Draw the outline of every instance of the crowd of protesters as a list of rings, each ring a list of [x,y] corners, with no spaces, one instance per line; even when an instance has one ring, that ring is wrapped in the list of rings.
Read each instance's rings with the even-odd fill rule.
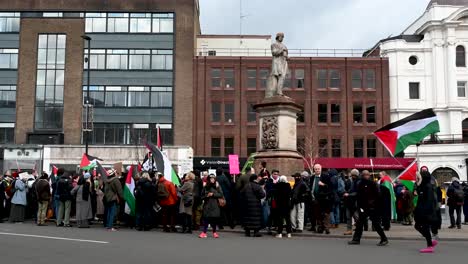
[[[0,179],[0,221],[21,222],[28,218],[34,219],[38,226],[45,226],[48,220],[55,219],[56,226],[71,227],[72,215],[78,228],[85,228],[102,223],[107,230],[116,231],[115,225],[133,227],[140,231],[146,231],[160,227],[165,232],[191,233],[200,229],[199,238],[207,238],[210,227],[214,238],[219,238],[219,230],[229,227],[242,226],[246,236],[261,237],[263,232],[281,239],[284,234],[289,238],[295,233],[301,233],[306,229],[311,232],[329,234],[343,222],[346,226],[345,235],[352,235],[351,245],[359,244],[363,231],[368,231],[368,220],[372,223],[371,228],[380,235],[379,246],[388,245],[388,240],[384,232],[390,230],[392,221],[406,225],[413,225],[427,239],[427,248],[420,251],[426,253],[433,252],[442,221],[440,207],[442,192],[436,181],[426,169],[422,170],[414,191],[395,180],[393,185],[396,201],[392,200],[391,192],[380,184],[379,179],[388,175],[382,171],[375,179],[367,169],[361,172],[355,169],[339,173],[334,168],[325,172],[319,164],[315,164],[311,172],[306,171],[286,177],[277,170],[268,171],[266,162],[262,162],[257,174],[249,167],[241,177],[233,178],[218,169],[216,175],[195,171],[184,175],[179,186],[175,185],[158,172],[142,172],[136,174],[134,195],[136,204],[135,217],[125,213],[125,201],[123,191],[125,176],[117,174],[116,170],[109,170],[105,179],[99,174],[84,172],[80,175],[68,173],[59,168],[55,176],[44,173],[38,177],[20,178],[16,172],[6,172]],[[449,228],[461,228],[461,211],[468,214],[468,187],[454,178],[447,192],[451,224]],[[396,208],[396,220],[392,214],[392,207]]]

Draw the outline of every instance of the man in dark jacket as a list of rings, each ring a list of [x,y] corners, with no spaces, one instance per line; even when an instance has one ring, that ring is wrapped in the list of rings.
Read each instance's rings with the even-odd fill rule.
[[[365,170],[362,173],[362,179],[357,183],[356,187],[357,209],[359,213],[359,217],[358,221],[356,225],[356,230],[352,240],[347,243],[351,245],[359,245],[362,236],[364,225],[368,218],[372,221],[372,225],[375,230],[379,235],[381,240],[377,246],[384,246],[388,244],[388,240],[382,228],[381,223],[380,197],[380,190],[378,184],[372,180],[369,171]]]
[[[300,173],[295,173],[292,177],[294,178],[295,182],[292,192],[292,197],[291,201],[292,205],[291,216],[291,224],[294,232],[301,233],[304,227],[304,218],[305,202],[308,196],[309,191],[307,186],[303,180]]]
[[[115,170],[108,170],[108,177],[105,183],[105,190],[104,195],[106,203],[106,218],[105,227],[110,231],[117,231],[113,227],[114,219],[116,215],[117,211],[117,206],[123,198],[122,186],[116,174]]]
[[[134,192],[136,203],[136,222],[138,231],[147,231],[151,229],[152,215],[153,208],[155,201],[156,192],[155,188],[152,184],[150,176],[148,172],[143,172],[141,177],[138,181],[135,188]]]
[[[43,173],[40,179],[38,179],[35,185],[35,190],[38,204],[37,221],[37,225],[40,226],[44,226],[45,224],[46,217],[49,201],[51,196],[50,191],[50,185],[48,179],[48,175],[45,173]]]
[[[72,199],[71,190],[73,189],[72,185],[72,181],[70,177],[65,173],[60,177],[57,183],[56,195],[59,200],[59,207],[57,219],[57,226],[71,227],[70,222],[70,218]]]
[[[451,229],[456,228],[461,229],[461,209],[463,205],[465,197],[464,196],[464,191],[460,184],[459,179],[454,177],[453,179],[452,177],[452,183],[450,187],[449,187],[447,191],[449,211],[451,225],[448,227]],[[456,220],[455,222],[455,220],[454,214],[456,210],[457,216]]]

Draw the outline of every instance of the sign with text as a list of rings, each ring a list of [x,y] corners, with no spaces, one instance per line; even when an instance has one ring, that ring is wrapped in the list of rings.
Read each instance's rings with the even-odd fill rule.
[[[238,174],[240,173],[239,168],[239,159],[238,155],[229,155],[229,166],[230,174],[233,175]]]

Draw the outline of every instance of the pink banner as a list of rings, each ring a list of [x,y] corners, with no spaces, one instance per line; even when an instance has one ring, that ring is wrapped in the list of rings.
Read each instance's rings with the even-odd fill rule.
[[[229,155],[229,164],[230,174],[233,175],[238,174],[240,173],[239,168],[239,159],[238,155]]]

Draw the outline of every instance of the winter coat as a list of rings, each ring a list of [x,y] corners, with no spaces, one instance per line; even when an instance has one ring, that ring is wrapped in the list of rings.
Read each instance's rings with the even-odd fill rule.
[[[290,184],[286,182],[280,182],[276,184],[275,183],[275,188],[273,189],[272,198],[273,199],[272,206],[275,209],[284,214],[289,212],[291,207],[291,200],[292,192]]]
[[[306,202],[309,194],[308,188],[304,181],[302,179],[296,182],[295,182],[294,186],[292,190],[292,205],[294,205]]]
[[[447,191],[447,194],[448,200],[447,204],[449,207],[458,205],[463,204],[464,199],[460,202],[456,200],[458,200],[457,198],[456,191],[457,191],[463,188],[462,187],[458,181],[454,181],[450,186]]]
[[[414,219],[416,223],[425,223],[430,224],[438,222],[438,210],[437,191],[435,186],[428,181],[428,182],[423,181],[420,186],[417,187],[416,191],[418,198],[416,207],[414,210]]]
[[[202,191],[203,207],[203,217],[206,218],[210,219],[215,218],[220,218],[221,216],[221,209],[219,205],[218,199],[223,198],[223,193],[221,188],[218,183],[214,186],[210,185],[205,186]],[[210,192],[214,194],[210,197],[207,196]]]
[[[17,179],[14,187],[16,190],[11,201],[12,204],[21,205],[27,206],[27,187],[25,183],[21,180]]]
[[[355,183],[352,178],[349,178],[344,181],[345,185],[345,193],[347,193],[350,195],[348,196],[343,196],[343,203],[345,207],[350,209],[353,210],[356,206],[356,202],[355,198],[357,197],[351,195],[353,191],[355,188],[354,187]]]
[[[357,202],[358,208],[362,209],[365,211],[372,211],[376,212],[381,210],[380,201],[380,189],[376,182],[371,180],[367,180],[361,179],[356,186],[356,192]]]
[[[249,229],[260,229],[262,224],[262,210],[261,199],[265,198],[265,193],[261,186],[254,182],[250,182],[241,190],[240,194],[240,198],[242,222],[244,228]]]
[[[236,186],[236,190],[240,192],[240,190],[241,192],[248,183],[249,185],[250,179],[250,174],[243,174],[237,179]]]
[[[45,201],[49,201],[51,196],[50,189],[50,185],[48,181],[44,179],[38,179],[35,185],[35,190],[37,197],[38,202]]]
[[[194,199],[193,191],[194,187],[194,183],[192,181],[188,181],[183,184],[183,185],[180,190],[182,197],[180,200],[179,207],[179,213],[184,213],[188,215],[192,215]],[[185,206],[186,201],[188,201],[190,200],[192,201],[190,206]]]
[[[139,210],[143,208],[152,208],[154,204],[155,200],[156,192],[155,187],[153,186],[151,181],[145,178],[142,178],[138,180],[134,193],[136,204],[137,210]]]
[[[230,206],[232,203],[232,184],[231,182],[226,175],[222,174],[216,177],[217,181],[219,184],[223,192],[224,197],[228,206]]]
[[[117,176],[112,176],[114,177],[109,177],[105,182],[104,196],[107,203],[111,202],[115,202],[119,203],[123,198],[122,186]]]
[[[72,195],[75,196],[76,206],[76,220],[79,221],[86,221],[84,220],[92,219],[91,197],[89,195],[88,201],[84,200],[83,199],[83,187],[85,187],[85,184],[81,185],[79,185],[75,186],[71,192]]]
[[[72,181],[68,176],[62,175],[56,184],[57,188],[56,190],[56,194],[59,198],[60,201],[71,201],[72,199],[71,190],[73,189],[72,182]]]
[[[316,198],[320,206],[321,211],[324,212],[330,212],[334,203],[335,203],[335,194],[333,188],[332,178],[328,175],[322,175],[321,179],[319,180],[325,185],[321,186],[319,185],[318,189],[318,193],[316,196]]]
[[[176,205],[178,199],[177,195],[177,191],[175,185],[171,182],[162,177],[161,179],[160,177],[158,184],[163,184],[165,187],[169,194],[169,196],[160,200],[159,203],[159,205],[164,206],[172,206]]]
[[[407,191],[402,192],[401,195],[401,212],[404,214],[408,215],[412,213],[413,212],[414,204],[414,197],[412,193],[411,192],[406,190]]]

